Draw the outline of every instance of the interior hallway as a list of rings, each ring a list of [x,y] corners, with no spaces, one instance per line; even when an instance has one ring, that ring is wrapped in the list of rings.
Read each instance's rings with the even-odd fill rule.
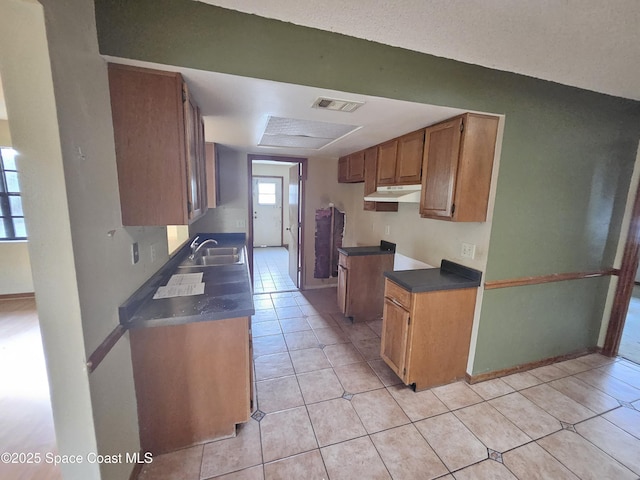
[[[434,479],[618,479],[638,480],[640,465],[640,366],[626,361],[593,354],[474,385],[461,382],[416,393],[403,385],[379,357],[381,321],[353,324],[336,311],[335,288],[311,291],[256,295],[253,330],[258,409],[248,423],[241,426],[235,438],[216,441],[156,457],[138,478],[158,480],[249,479]]]
[[[45,454],[56,454],[56,444],[45,363],[35,302],[33,298],[0,300],[0,452],[31,454],[31,464],[24,462],[14,463],[0,462],[0,478],[10,480],[57,480],[62,478],[60,469],[45,462]],[[37,462],[34,454],[40,454],[42,461]],[[28,456],[23,460],[29,460]]]
[[[296,290],[296,286],[289,276],[289,253],[287,249],[283,247],[254,247],[253,251],[254,285],[254,293],[269,293]]]

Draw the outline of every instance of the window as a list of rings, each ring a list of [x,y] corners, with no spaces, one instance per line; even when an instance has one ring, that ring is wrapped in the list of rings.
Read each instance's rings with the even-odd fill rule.
[[[276,205],[276,183],[266,183],[258,182],[258,205]]]
[[[0,240],[23,240],[27,238],[19,184],[15,158],[16,152],[10,148],[0,148]]]

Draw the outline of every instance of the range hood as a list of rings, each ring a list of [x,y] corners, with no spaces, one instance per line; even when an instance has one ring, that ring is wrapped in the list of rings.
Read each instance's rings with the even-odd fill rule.
[[[412,203],[420,203],[421,184],[417,185],[387,186],[379,186],[376,191],[364,197],[364,201],[389,202]]]

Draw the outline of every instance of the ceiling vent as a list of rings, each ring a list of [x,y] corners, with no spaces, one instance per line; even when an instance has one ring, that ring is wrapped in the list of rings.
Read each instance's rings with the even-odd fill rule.
[[[349,113],[353,112],[365,103],[363,102],[351,101],[327,98],[325,97],[318,97],[312,106],[312,108],[346,112]]]
[[[354,125],[342,124],[278,117],[269,117],[265,131],[258,145],[271,147],[300,148],[318,150],[334,142],[361,127]]]

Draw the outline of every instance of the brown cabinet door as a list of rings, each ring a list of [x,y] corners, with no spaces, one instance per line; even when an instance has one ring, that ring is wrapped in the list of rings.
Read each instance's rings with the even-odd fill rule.
[[[368,148],[364,153],[364,197],[376,191],[376,181],[377,159],[378,151],[377,147]],[[376,206],[376,202],[368,201],[364,201],[364,210],[371,211],[375,211]]]
[[[186,147],[187,189],[188,194],[187,196],[189,220],[191,220],[202,214],[202,197],[200,187],[201,183],[201,179],[199,155],[199,135],[198,131],[200,126],[198,108],[189,95],[185,84],[184,86],[185,92],[184,98]]]
[[[372,147],[364,151],[364,197],[376,191],[377,185],[376,186],[378,147]],[[364,201],[364,210],[369,211],[379,211],[398,212],[398,202],[384,202]]]
[[[453,214],[453,200],[455,193],[456,179],[460,147],[462,116],[426,129],[424,150],[421,201],[420,206],[420,215],[430,217],[451,218]]]
[[[407,341],[409,329],[409,321],[410,315],[408,311],[391,299],[385,297],[384,301],[383,316],[383,322],[381,344],[381,357],[398,376],[406,383],[406,363]]]
[[[421,176],[424,145],[424,130],[420,130],[406,135],[398,139],[398,146],[396,167],[395,176],[395,183],[399,184],[413,185],[421,183]]]
[[[179,73],[165,72],[109,63],[108,72],[122,220],[124,226],[151,226],[184,225],[188,224],[187,199],[186,152],[184,130],[185,114],[182,99],[182,78]]]
[[[341,264],[338,264],[338,276],[337,299],[339,308],[342,313],[346,315],[347,311],[348,285],[348,269]]]
[[[205,180],[207,196],[207,208],[214,208],[218,206],[219,202],[218,173],[217,163],[216,146],[214,143],[205,143]]]
[[[341,183],[348,183],[348,157],[340,157],[338,163],[338,182]]]
[[[396,139],[378,146],[377,185],[380,186],[392,185],[395,183],[396,165],[398,142]]]
[[[360,151],[355,153],[348,156],[347,169],[347,181],[355,183],[364,181],[364,170],[365,158],[364,151]]]

